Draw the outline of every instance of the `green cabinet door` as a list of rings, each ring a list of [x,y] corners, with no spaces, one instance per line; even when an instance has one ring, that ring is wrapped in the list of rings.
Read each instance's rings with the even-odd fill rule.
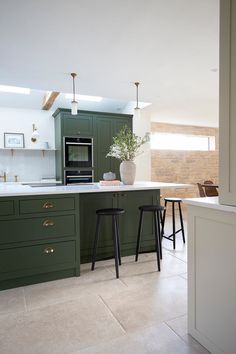
[[[91,114],[80,114],[73,116],[69,114],[63,114],[63,119],[62,136],[72,136],[77,135],[87,137],[92,137],[93,135],[93,115]]]
[[[105,157],[109,151],[109,147],[113,144],[113,137],[126,125],[132,129],[132,121],[130,117],[124,118],[120,116],[110,116],[95,116],[95,124],[96,130],[94,146],[95,158],[95,181],[99,181],[103,177],[103,173],[111,171],[116,173],[116,178],[120,179],[119,169],[120,161],[115,158],[109,157]]]
[[[99,181],[99,180],[103,179],[103,173],[106,172],[112,171],[112,157],[106,157],[109,150],[110,145],[112,144],[113,128],[113,122],[111,118],[104,116],[95,116],[96,135],[94,147],[94,152],[95,174],[95,181]]]
[[[128,118],[121,118],[113,120],[113,131],[112,135],[113,137],[117,135],[124,126],[128,126],[132,131],[132,121],[131,119],[127,117]],[[111,161],[111,170],[116,173],[117,179],[120,179],[120,174],[119,169],[121,161],[115,158],[112,158]]]
[[[120,237],[122,253],[123,255],[130,254],[134,254],[135,252],[136,243],[138,230],[139,220],[140,215],[139,206],[144,205],[151,205],[159,203],[159,191],[148,191],[135,191],[123,193],[119,193],[118,202],[118,207],[125,209],[125,214],[120,220]],[[141,237],[141,245],[140,250],[145,251],[154,249],[155,244],[154,237],[154,231],[153,218],[152,213],[145,213],[144,215],[142,232]]]
[[[80,194],[80,241],[81,259],[81,263],[87,262],[91,261],[92,250],[94,239],[97,219],[96,210],[100,209],[116,207],[117,203],[117,195],[112,193],[91,193],[87,194]],[[97,259],[101,258],[111,257],[113,253],[112,228],[111,217],[106,216],[102,218],[102,222],[101,222],[99,242],[97,252]]]

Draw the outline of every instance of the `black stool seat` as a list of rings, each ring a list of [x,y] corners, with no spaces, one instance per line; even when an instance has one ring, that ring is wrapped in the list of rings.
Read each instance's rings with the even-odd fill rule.
[[[116,271],[116,277],[119,278],[119,265],[121,265],[120,243],[119,234],[119,228],[118,219],[119,215],[124,214],[126,210],[119,208],[108,208],[104,209],[100,209],[96,210],[97,217],[97,221],[95,235],[93,250],[92,257],[92,263],[91,270],[94,270],[95,266],[96,256],[96,251],[98,244],[100,227],[101,219],[105,216],[110,216],[112,220],[112,234],[114,246],[115,265]]]
[[[139,210],[148,211],[163,211],[165,208],[163,206],[157,205],[142,205],[144,206],[140,206],[139,209]]]
[[[96,214],[101,215],[120,215],[124,213],[125,212],[124,209],[118,208],[105,208],[107,209],[102,209],[96,210]]]
[[[157,262],[158,271],[160,271],[161,270],[160,265],[160,259],[162,259],[162,255],[161,236],[160,225],[160,221],[162,218],[161,212],[165,209],[163,206],[159,205],[141,205],[143,206],[139,206],[140,214],[140,215],[137,240],[135,261],[137,262],[139,253],[141,236],[142,231],[143,223],[144,212],[150,212],[153,214],[154,228],[154,232],[156,248]]]
[[[171,197],[166,197],[168,198],[164,198],[165,202],[165,209],[163,214],[162,231],[161,230],[162,237],[163,237],[172,241],[173,243],[173,249],[175,249],[176,243],[176,234],[180,232],[182,232],[183,243],[184,242],[185,244],[185,237],[183,220],[181,208],[182,199],[181,198]],[[164,235],[164,228],[165,224],[166,212],[168,202],[170,202],[172,205],[172,226],[173,230],[172,234],[168,235]],[[180,224],[181,226],[179,230],[176,230],[175,211],[175,207],[176,203],[178,205],[179,213]]]
[[[164,198],[165,201],[170,202],[182,202],[182,199],[173,197],[174,198],[171,198],[167,197],[169,198]]]

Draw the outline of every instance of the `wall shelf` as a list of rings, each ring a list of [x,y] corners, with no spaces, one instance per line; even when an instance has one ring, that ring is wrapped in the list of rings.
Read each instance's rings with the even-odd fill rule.
[[[36,148],[0,148],[0,151],[10,151],[12,156],[13,156],[15,151],[41,151],[43,156],[45,155],[45,152],[54,151],[54,153],[57,149],[52,148],[52,149]]]

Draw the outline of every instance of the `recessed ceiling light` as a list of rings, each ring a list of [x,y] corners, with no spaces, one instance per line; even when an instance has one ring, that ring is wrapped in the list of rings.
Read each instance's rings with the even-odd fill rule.
[[[101,102],[103,98],[98,96],[81,95],[79,94],[80,95],[75,95],[76,100],[81,101],[81,100],[85,101],[100,102]],[[72,94],[65,94],[65,98],[70,100],[74,97],[73,96]]]
[[[30,94],[31,90],[28,88],[19,87],[13,86],[4,85],[0,85],[0,90],[1,92],[12,93],[26,94]]]

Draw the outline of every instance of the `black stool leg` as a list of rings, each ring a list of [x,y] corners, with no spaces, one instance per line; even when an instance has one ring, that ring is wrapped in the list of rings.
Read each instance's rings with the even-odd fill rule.
[[[117,216],[115,216],[115,220],[117,233],[118,245],[118,253],[119,261],[119,265],[121,265],[121,260],[120,245],[120,237],[119,232],[118,221]]]
[[[136,248],[136,255],[135,259],[136,263],[138,261],[138,257],[140,246],[140,241],[142,228],[143,222],[143,210],[141,210],[140,213],[139,226],[138,230],[138,234]]]
[[[176,245],[176,241],[175,226],[175,204],[173,201],[172,206],[172,217],[173,233],[173,248],[174,250]]]
[[[183,241],[185,244],[185,238],[184,227],[182,215],[181,206],[180,202],[178,202],[179,209],[179,213],[181,226],[182,232]]]
[[[158,234],[158,230],[157,219],[156,212],[154,212],[154,222],[155,236],[156,252],[157,257],[157,261],[158,271],[160,271],[160,249],[159,240],[160,238]]]
[[[160,258],[161,260],[162,258],[162,237],[160,227],[160,218],[161,212],[157,211],[155,212],[155,216],[157,224],[158,230],[159,242]]]
[[[162,227],[161,234],[163,237],[164,233],[164,229],[165,223],[166,213],[167,201],[165,201],[165,208],[163,214],[162,223]]]
[[[93,271],[95,267],[96,253],[96,251],[98,243],[99,235],[100,219],[100,215],[97,215],[97,219],[95,235],[93,251],[92,256],[92,265],[91,270]]]
[[[114,246],[115,262],[116,274],[116,278],[119,278],[119,258],[118,245],[118,241],[117,228],[116,219],[114,215],[112,217],[113,235],[114,241]]]

